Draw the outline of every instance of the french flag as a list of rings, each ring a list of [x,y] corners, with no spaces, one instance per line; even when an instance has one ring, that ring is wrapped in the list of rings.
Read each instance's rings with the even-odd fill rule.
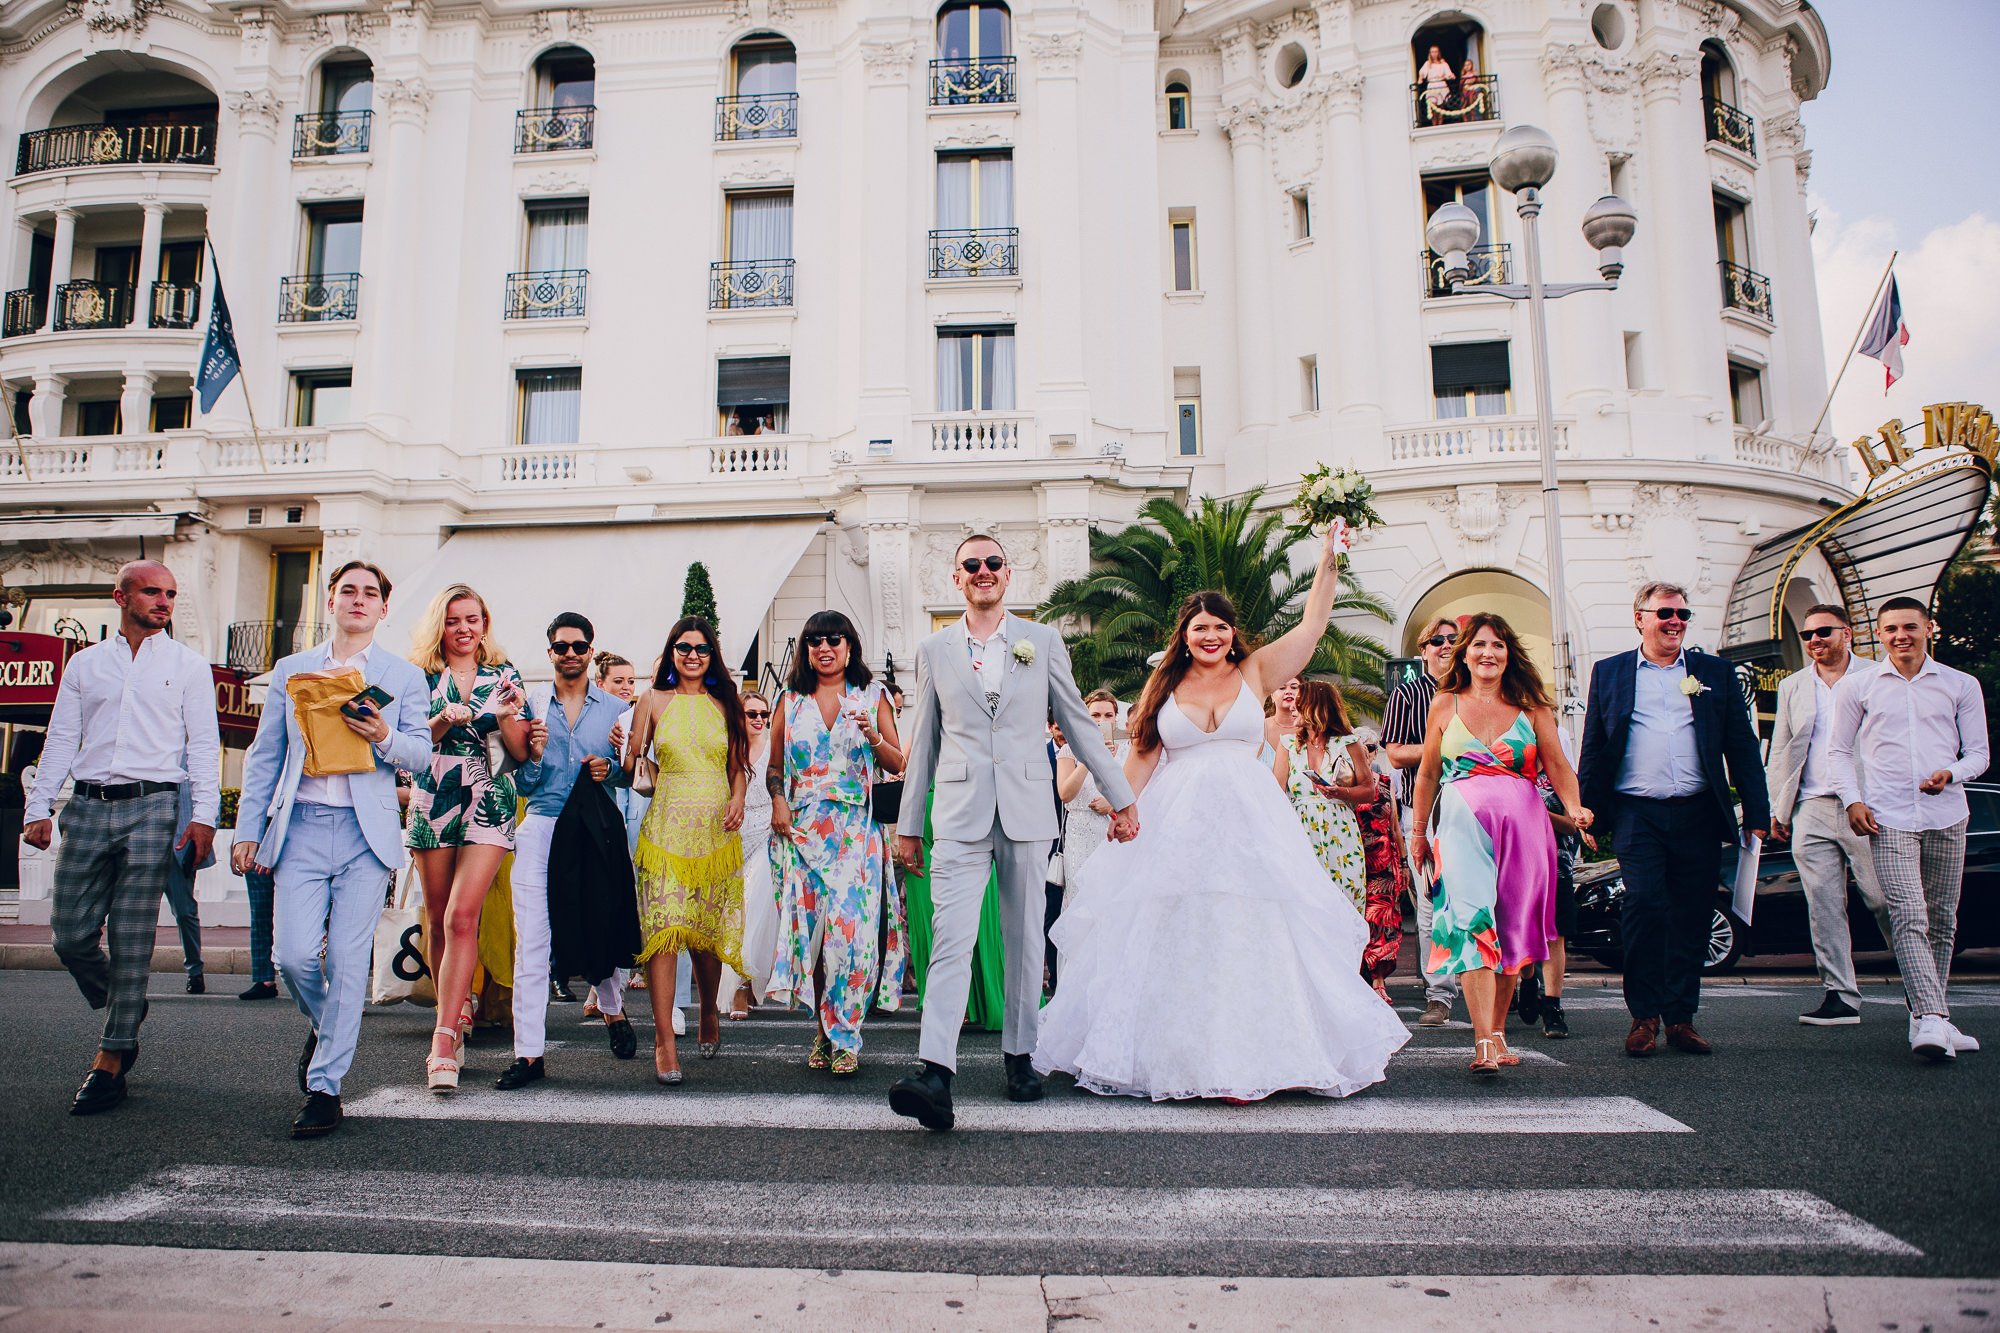
[[[1880,362],[1886,367],[1885,391],[1904,375],[1901,348],[1910,341],[1910,334],[1903,316],[1897,283],[1892,273],[1883,297],[1869,317],[1859,351]]]

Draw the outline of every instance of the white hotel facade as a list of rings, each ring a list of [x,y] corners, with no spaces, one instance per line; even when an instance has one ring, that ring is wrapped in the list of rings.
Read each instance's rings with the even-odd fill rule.
[[[778,661],[806,614],[829,605],[855,617],[872,660],[899,660],[954,606],[947,559],[965,532],[997,531],[1014,555],[1020,609],[1087,567],[1089,527],[1127,523],[1147,498],[1288,489],[1320,460],[1354,464],[1374,479],[1388,523],[1358,545],[1356,572],[1396,607],[1399,652],[1431,613],[1494,605],[1547,641],[1531,346],[1522,304],[1437,287],[1422,235],[1429,210],[1456,197],[1484,215],[1474,277],[1516,281],[1521,225],[1484,170],[1504,126],[1541,124],[1562,152],[1541,229],[1552,281],[1596,276],[1579,220],[1598,195],[1619,192],[1640,217],[1620,289],[1551,306],[1552,373],[1572,630],[1580,663],[1630,645],[1630,593],[1653,576],[1686,583],[1711,645],[1733,577],[1758,538],[1806,523],[1852,492],[1845,460],[1800,449],[1826,392],[1798,109],[1827,79],[1826,32],[1801,0],[1323,0],[1319,3],[1017,0],[656,0],[655,4],[10,0],[0,7],[0,132],[20,147],[1,201],[6,289],[0,372],[21,442],[0,451],[0,573],[21,629],[100,636],[117,565],[145,550],[178,572],[178,634],[215,662],[254,671],[315,636],[322,572],[356,555],[388,566],[403,626],[437,586],[462,577],[488,594],[502,639],[534,674],[548,615],[583,609],[607,646],[647,664],[660,649],[693,557],[714,571],[730,660]],[[191,383],[217,277],[201,236],[214,238],[245,370],[209,416],[190,411]],[[1432,105],[1414,85],[1429,44],[1472,74]],[[1809,561],[1798,597],[1833,594],[1830,573]]]

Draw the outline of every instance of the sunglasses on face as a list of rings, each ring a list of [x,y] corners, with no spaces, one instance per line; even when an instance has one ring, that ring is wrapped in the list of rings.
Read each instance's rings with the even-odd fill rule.
[[[586,641],[550,641],[549,650],[552,654],[561,655],[573,655],[584,656],[589,654],[592,646]]]
[[[1426,646],[1435,647],[1454,646],[1456,641],[1456,635],[1433,635],[1425,641]]]
[[[805,636],[805,643],[808,648],[829,647],[837,647],[845,642],[845,634],[840,632],[825,633]]]
[[[745,709],[745,717],[750,720],[763,720],[768,719],[771,715],[768,710],[763,710]]]
[[[1685,607],[1660,607],[1650,609],[1659,621],[1664,622],[1674,619],[1678,619],[1684,623],[1692,620],[1694,612],[1690,609]]]
[[[982,566],[989,571],[996,572],[1005,567],[1006,561],[1003,556],[991,555],[983,558],[966,558],[959,563],[966,574],[976,574]]]
[[[676,654],[704,658],[710,657],[713,652],[712,647],[705,643],[691,642],[681,642],[673,645],[673,650]]]
[[[1805,629],[1799,632],[1799,637],[1802,642],[1809,642],[1817,638],[1831,638],[1842,626],[1822,626]]]

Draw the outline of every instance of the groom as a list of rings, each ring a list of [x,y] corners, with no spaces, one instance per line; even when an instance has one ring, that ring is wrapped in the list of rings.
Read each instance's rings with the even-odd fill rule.
[[[1012,576],[1002,545],[990,536],[975,534],[958,545],[952,579],[967,601],[964,618],[931,635],[919,646],[915,721],[910,729],[899,828],[921,832],[933,787],[933,944],[922,1013],[919,1068],[891,1087],[890,1108],[938,1131],[954,1125],[950,1088],[970,982],[971,958],[990,866],[997,866],[1005,964],[1002,1042],[1009,1100],[1028,1103],[1042,1097],[1042,1082],[1029,1063],[1036,1039],[1044,958],[1044,878],[1058,824],[1049,793],[1054,776],[1045,746],[1051,713],[1068,736],[1086,736],[1096,729],[1074,681],[1062,637],[1054,628],[1008,614],[1002,604]],[[1089,744],[1075,751],[1115,810],[1110,838],[1127,841],[1139,832],[1135,799],[1109,749]],[[924,869],[922,836],[899,835],[897,857],[916,872]]]

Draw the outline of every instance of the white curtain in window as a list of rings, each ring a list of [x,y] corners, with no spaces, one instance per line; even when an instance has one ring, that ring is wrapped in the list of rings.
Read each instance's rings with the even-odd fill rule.
[[[575,444],[580,438],[581,370],[525,375],[523,382],[522,443],[532,445]]]
[[[738,263],[755,263],[792,258],[792,195],[788,193],[731,196],[729,203],[729,260]]]
[[[1010,411],[1015,408],[1015,348],[1013,334],[1009,333],[984,334],[981,339],[983,356],[982,395],[984,399],[982,406],[985,410]]]
[[[937,228],[941,230],[966,229],[972,227],[971,194],[972,160],[963,156],[939,157],[937,164]]]
[[[980,228],[1005,228],[1013,226],[1012,162],[1010,156],[948,156],[939,158],[937,166],[937,227],[941,230]]]
[[[939,412],[955,412],[969,410],[973,382],[972,361],[974,342],[972,336],[959,334],[940,334],[938,340],[938,366],[937,403]]]
[[[527,270],[533,272],[587,269],[588,206],[578,205],[555,208],[536,208],[529,213]]]
[[[1013,226],[1012,162],[1009,156],[987,156],[978,160],[979,228],[1005,228]]]

